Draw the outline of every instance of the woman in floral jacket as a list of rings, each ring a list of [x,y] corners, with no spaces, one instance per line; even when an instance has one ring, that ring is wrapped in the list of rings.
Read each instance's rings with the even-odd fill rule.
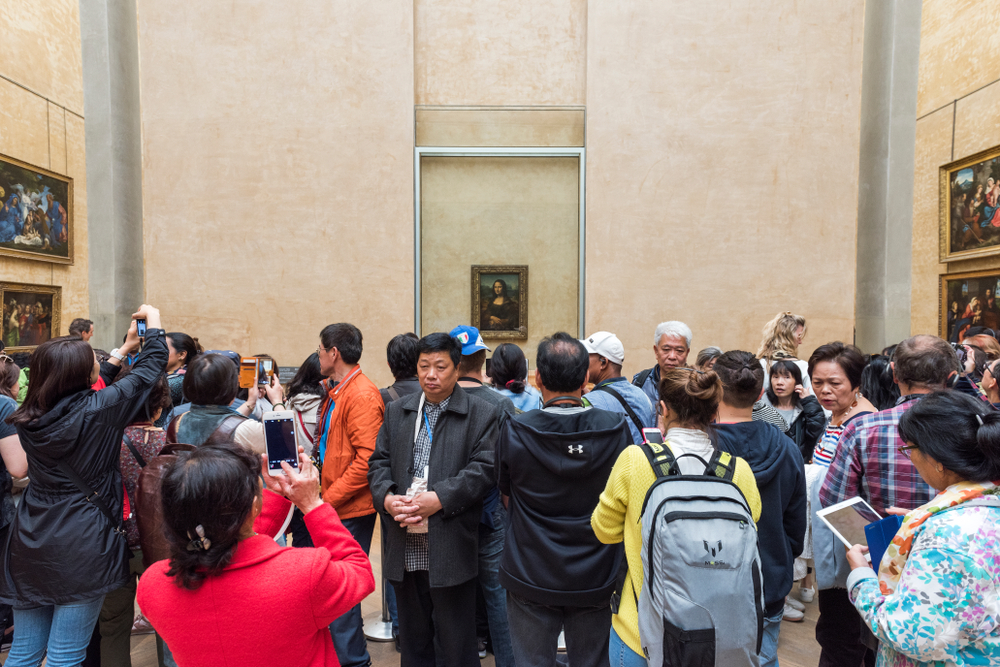
[[[899,423],[899,433],[906,445],[899,450],[911,459],[922,478],[935,489],[943,489],[930,503],[908,513],[882,559],[877,576],[863,557],[865,548],[857,545],[847,553],[853,571],[847,583],[852,602],[881,643],[877,663],[880,667],[991,665],[1000,664],[1000,555],[996,549],[1000,536],[1000,412],[959,392],[944,391],[929,395],[905,414]]]

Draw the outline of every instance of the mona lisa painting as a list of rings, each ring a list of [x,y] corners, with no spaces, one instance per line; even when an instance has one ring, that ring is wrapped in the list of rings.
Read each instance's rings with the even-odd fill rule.
[[[479,329],[484,339],[526,339],[528,335],[527,325],[528,267],[515,265],[495,266],[472,265],[472,324]]]

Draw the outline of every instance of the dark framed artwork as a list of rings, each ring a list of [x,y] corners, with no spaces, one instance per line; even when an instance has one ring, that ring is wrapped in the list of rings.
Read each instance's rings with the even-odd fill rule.
[[[1000,147],[995,147],[943,166],[940,171],[939,220],[940,242],[940,262],[947,262],[1000,254]]]
[[[3,340],[6,346],[5,352],[29,352],[39,345],[59,335],[61,312],[61,287],[55,286],[0,282],[0,303],[2,303],[2,329]]]
[[[472,325],[479,329],[484,339],[526,339],[528,335],[528,265],[472,265]]]
[[[1000,304],[997,300],[997,291],[1000,286],[1000,269],[964,273],[946,274],[941,276],[940,309],[940,335],[947,340],[953,342],[959,342],[971,327],[987,327],[993,329],[1000,329]]]
[[[63,264],[72,264],[74,259],[73,181],[69,178],[0,154],[0,254]]]

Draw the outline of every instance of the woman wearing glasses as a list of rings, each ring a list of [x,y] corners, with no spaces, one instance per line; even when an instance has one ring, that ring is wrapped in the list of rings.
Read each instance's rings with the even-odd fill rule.
[[[880,562],[869,565],[864,556],[866,548],[856,545],[847,554],[852,570],[847,585],[851,600],[866,624],[880,639],[878,666],[919,667],[926,665],[991,665],[1000,663],[1000,627],[995,620],[1000,616],[1000,560],[995,547],[1000,537],[1000,433],[1000,413],[978,400],[954,391],[941,391],[922,399],[903,415],[897,428],[906,445],[898,449],[910,458],[922,479],[939,492],[932,501],[906,514],[903,523]]]

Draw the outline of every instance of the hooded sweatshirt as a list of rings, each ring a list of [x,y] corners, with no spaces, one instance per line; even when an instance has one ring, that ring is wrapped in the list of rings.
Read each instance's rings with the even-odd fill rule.
[[[630,442],[628,427],[622,415],[594,408],[553,406],[520,414],[504,423],[497,444],[497,474],[501,493],[509,497],[509,521],[499,574],[500,583],[510,592],[530,602],[559,606],[597,606],[609,603],[622,553],[621,545],[604,545],[596,537],[590,525],[590,518],[617,458]]]
[[[746,460],[754,474],[761,499],[761,514],[758,523],[759,545],[764,584],[765,608],[767,616],[773,616],[783,609],[784,599],[793,585],[793,561],[803,550],[806,527],[807,500],[803,460],[795,443],[771,424],[752,421],[716,425],[719,449]]]

